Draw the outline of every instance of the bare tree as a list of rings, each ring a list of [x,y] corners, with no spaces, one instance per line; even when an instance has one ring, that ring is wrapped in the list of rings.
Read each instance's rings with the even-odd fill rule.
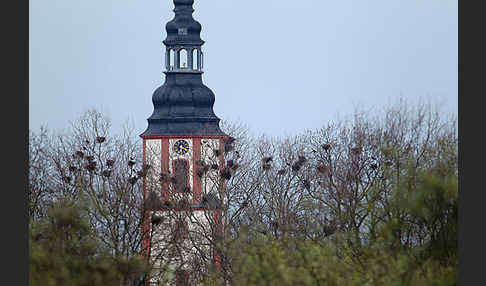
[[[129,128],[120,136],[109,134],[110,122],[97,111],[89,111],[72,124],[72,133],[50,137],[45,129],[38,134],[32,132],[30,140],[29,193],[31,219],[42,217],[44,206],[50,202],[65,196],[84,201],[89,206],[90,222],[100,238],[115,256],[129,256],[143,250],[142,240],[147,235],[152,238],[152,261],[158,261],[159,280],[171,284],[174,276],[184,277],[184,271],[190,267],[191,273],[188,283],[197,284],[213,272],[230,285],[234,275],[232,245],[244,233],[250,241],[257,236],[265,235],[280,241],[288,237],[345,243],[354,253],[359,262],[362,246],[375,243],[381,234],[379,229],[393,221],[399,221],[404,227],[394,233],[400,244],[393,247],[419,246],[436,234],[437,225],[418,221],[400,207],[400,199],[409,196],[420,182],[422,173],[432,169],[445,174],[453,170],[457,173],[457,133],[455,117],[445,117],[441,110],[430,104],[421,103],[413,105],[401,101],[375,114],[357,111],[352,117],[336,120],[319,129],[281,138],[255,137],[244,124],[223,122],[222,128],[229,136],[220,146],[209,146],[196,166],[196,174],[208,187],[204,190],[201,205],[210,210],[200,213],[192,211],[193,193],[174,173],[159,173],[160,166],[141,165],[142,148]],[[143,221],[150,221],[150,229],[142,229]],[[147,197],[143,197],[143,181]],[[150,150],[146,150],[146,156],[150,156]]]
[[[52,170],[48,156],[48,149],[51,143],[47,129],[45,127],[41,127],[38,134],[32,131],[29,132],[29,173],[28,180],[29,217],[32,222],[46,216],[46,205],[49,200],[51,193],[55,191],[50,188],[48,182],[53,170]]]
[[[380,228],[395,220],[406,226],[394,234],[401,243],[398,247],[423,245],[432,231],[413,220],[401,207],[397,198],[409,196],[420,181],[420,175],[424,170],[447,168],[443,171],[457,170],[457,134],[455,118],[442,114],[440,108],[429,103],[420,103],[412,105],[402,100],[374,115],[356,111],[353,117],[336,121],[320,129],[284,138],[272,138],[262,137],[258,140],[252,140],[244,154],[246,160],[235,178],[241,175],[243,179],[234,185],[229,180],[230,190],[226,197],[228,219],[225,224],[233,231],[226,233],[226,250],[230,247],[232,241],[243,228],[254,235],[264,234],[279,239],[286,237],[298,237],[324,241],[328,239],[345,242],[355,253],[355,259],[360,259],[362,246],[374,243],[380,235]],[[231,275],[231,258],[227,257],[228,280]]]
[[[49,203],[65,198],[83,202],[88,211],[90,223],[98,238],[112,253],[116,257],[130,257],[139,253],[141,249],[141,223],[143,219],[141,182],[140,178],[144,176],[144,170],[141,164],[141,148],[132,130],[127,125],[121,135],[110,134],[110,120],[95,110],[89,110],[72,123],[70,132],[50,136],[44,128],[38,135],[31,131],[29,170],[30,177],[29,187],[31,210],[31,219],[35,219],[40,216]]]

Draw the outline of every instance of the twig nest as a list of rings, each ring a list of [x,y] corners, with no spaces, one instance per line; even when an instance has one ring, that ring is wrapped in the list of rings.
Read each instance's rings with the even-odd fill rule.
[[[228,180],[231,179],[231,175],[232,177],[230,170],[227,168],[225,168],[221,170],[220,173],[221,178]]]
[[[98,143],[102,143],[106,141],[106,138],[104,137],[96,137],[96,142]]]
[[[323,143],[322,148],[326,151],[330,150],[331,146],[330,144],[324,144]]]
[[[111,176],[111,170],[104,170],[102,173],[103,176],[108,178],[109,177]]]
[[[298,159],[292,166],[292,170],[295,172],[299,171],[307,160],[308,159],[304,156],[300,155]]]
[[[95,161],[91,161],[85,166],[88,171],[92,172],[96,170],[96,163]]]
[[[110,167],[112,167],[114,165],[115,161],[116,160],[111,159],[109,159],[106,161],[106,165]]]
[[[329,167],[322,163],[320,164],[316,167],[317,171],[321,174],[328,174],[330,170]]]
[[[266,157],[262,158],[262,162],[266,164],[271,162],[272,160],[273,162],[273,157],[271,156]]]

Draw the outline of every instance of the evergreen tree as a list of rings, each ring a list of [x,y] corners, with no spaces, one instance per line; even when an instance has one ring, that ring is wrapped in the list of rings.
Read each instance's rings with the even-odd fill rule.
[[[108,250],[103,248],[90,228],[82,207],[78,204],[67,201],[61,201],[50,206],[47,217],[31,224],[29,230],[29,246],[30,286],[54,286],[61,285],[84,286],[108,286],[133,285],[133,281],[138,277],[142,276],[145,270],[145,263],[138,256],[131,259],[120,259],[111,255]]]

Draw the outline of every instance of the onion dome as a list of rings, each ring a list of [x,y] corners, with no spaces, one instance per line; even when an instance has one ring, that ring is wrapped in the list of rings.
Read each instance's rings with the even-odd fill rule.
[[[194,10],[192,6],[195,0],[174,0],[175,7],[174,11],[175,15],[174,19],[167,23],[166,26],[167,37],[164,41],[165,46],[188,45],[200,46],[204,44],[204,42],[200,37],[201,30],[202,28],[200,23],[193,19],[192,14]]]

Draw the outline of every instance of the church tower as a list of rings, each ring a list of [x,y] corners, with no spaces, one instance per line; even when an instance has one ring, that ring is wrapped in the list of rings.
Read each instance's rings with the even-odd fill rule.
[[[166,26],[167,38],[162,42],[166,45],[165,58],[165,83],[156,89],[152,97],[154,108],[152,115],[148,119],[148,128],[140,135],[143,143],[144,180],[145,220],[143,226],[143,251],[153,264],[154,269],[148,278],[147,285],[192,285],[197,278],[195,273],[201,273],[205,267],[219,267],[219,256],[214,247],[221,230],[222,217],[221,204],[225,183],[224,152],[231,142],[229,137],[220,130],[219,119],[212,111],[216,96],[202,81],[204,64],[203,41],[200,37],[201,24],[192,18],[194,0],[173,0],[175,16]]]

